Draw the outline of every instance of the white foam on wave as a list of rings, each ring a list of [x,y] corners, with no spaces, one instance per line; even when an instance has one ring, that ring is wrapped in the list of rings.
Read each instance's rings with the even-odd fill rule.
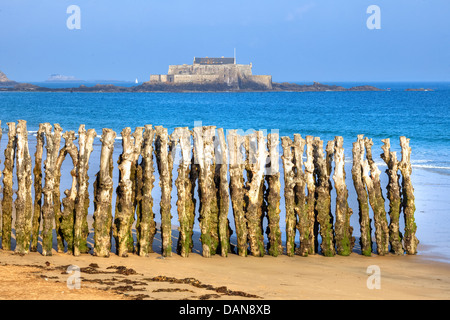
[[[418,165],[412,164],[412,167],[417,168],[434,169],[450,170],[450,167],[444,166],[427,165]]]
[[[432,160],[411,160],[411,164],[422,163],[428,163],[434,161]]]

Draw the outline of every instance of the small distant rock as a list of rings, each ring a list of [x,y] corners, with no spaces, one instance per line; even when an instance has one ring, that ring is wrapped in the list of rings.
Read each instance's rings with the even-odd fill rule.
[[[273,91],[287,91],[306,92],[317,91],[315,92],[334,91],[382,91],[382,89],[367,85],[357,86],[349,88],[348,89],[341,86],[333,85],[328,85],[317,82],[315,82],[311,85],[291,83],[285,82],[281,83],[277,83],[273,82]]]
[[[69,76],[58,74],[53,74],[46,80],[50,82],[52,81],[56,82],[69,81],[77,81],[78,79],[73,76]]]
[[[427,88],[407,88],[409,89],[405,89],[405,91],[434,91],[433,89]]]

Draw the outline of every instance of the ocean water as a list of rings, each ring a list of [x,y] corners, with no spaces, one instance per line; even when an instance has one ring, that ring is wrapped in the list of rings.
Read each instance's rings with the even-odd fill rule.
[[[364,83],[391,90],[378,92],[256,92],[234,93],[230,92],[214,93],[56,93],[0,92],[0,107],[3,135],[1,143],[2,151],[6,144],[6,123],[26,119],[30,138],[30,153],[34,154],[35,134],[41,122],[59,123],[63,129],[77,131],[80,124],[85,124],[86,129],[95,128],[99,138],[103,128],[112,128],[118,134],[114,154],[115,162],[121,151],[120,131],[126,127],[134,128],[145,124],[160,125],[168,128],[170,133],[175,127],[186,126],[191,128],[198,124],[211,125],[226,129],[240,129],[244,133],[254,130],[263,130],[267,133],[277,132],[282,136],[291,136],[295,133],[319,137],[325,142],[339,135],[343,137],[346,159],[347,184],[349,191],[349,202],[354,212],[352,219],[355,236],[359,235],[356,198],[351,179],[351,147],[358,134],[362,134],[374,140],[373,153],[382,173],[386,169],[384,162],[377,156],[382,153],[382,139],[391,138],[391,149],[400,155],[399,136],[405,136],[411,139],[413,173],[412,177],[415,189],[417,234],[420,241],[419,254],[450,262],[450,83]],[[96,139],[89,170],[91,188],[98,168],[100,149],[100,140]],[[64,161],[61,189],[70,188],[70,159]],[[154,190],[154,209],[157,220],[159,216],[159,190],[157,177]],[[174,185],[172,196],[173,223],[177,225],[176,208],[176,189]],[[435,91],[405,92],[405,88],[430,88]],[[386,193],[387,176],[382,174],[382,185]],[[335,83],[347,87],[362,84],[354,83]],[[284,230],[284,212],[281,213],[280,225]],[[117,183],[118,172],[116,167],[113,180]],[[0,159],[3,163],[4,156],[1,151]],[[230,211],[230,220],[233,226],[232,215]],[[285,203],[282,197],[282,210]]]

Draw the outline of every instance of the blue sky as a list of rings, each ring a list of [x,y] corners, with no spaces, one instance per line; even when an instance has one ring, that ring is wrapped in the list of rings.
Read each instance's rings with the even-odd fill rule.
[[[0,0],[0,68],[9,78],[19,81],[44,81],[53,72],[86,80],[104,79],[133,80],[137,77],[141,81],[147,80],[150,74],[167,73],[168,64],[191,64],[194,56],[232,56],[236,47],[238,63],[253,63],[253,74],[271,74],[274,81],[326,82],[339,81],[450,81],[450,0],[342,0],[230,0],[226,1],[182,0],[132,0],[128,1],[102,0]],[[81,10],[81,30],[69,30],[65,24],[69,16],[66,12],[68,5],[78,5]],[[378,5],[381,10],[381,30],[369,30],[365,24],[370,15],[366,12],[368,5]]]

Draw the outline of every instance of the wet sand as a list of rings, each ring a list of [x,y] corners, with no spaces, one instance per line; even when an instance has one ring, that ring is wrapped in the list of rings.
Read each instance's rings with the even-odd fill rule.
[[[183,258],[174,252],[172,257],[163,258],[160,253],[160,238],[158,233],[153,248],[155,252],[144,258],[133,254],[126,258],[119,257],[113,253],[109,258],[101,258],[86,254],[76,257],[66,253],[53,252],[52,256],[46,257],[37,252],[21,256],[5,250],[0,250],[0,299],[43,300],[113,299],[214,300],[233,299],[252,300],[359,299],[441,299],[445,300],[450,298],[450,265],[421,256],[378,256],[366,257],[354,252],[348,257],[337,256],[327,257],[320,255],[305,257],[270,256],[258,257],[241,257],[233,253],[226,258],[219,255],[208,258],[201,257],[201,248],[196,240],[194,251],[188,258]],[[80,289],[67,287],[67,281],[74,273],[66,273],[69,265],[80,267]],[[380,288],[370,288],[372,272],[368,272],[368,266],[378,266],[380,273]],[[174,247],[177,241],[176,230],[173,230]]]

